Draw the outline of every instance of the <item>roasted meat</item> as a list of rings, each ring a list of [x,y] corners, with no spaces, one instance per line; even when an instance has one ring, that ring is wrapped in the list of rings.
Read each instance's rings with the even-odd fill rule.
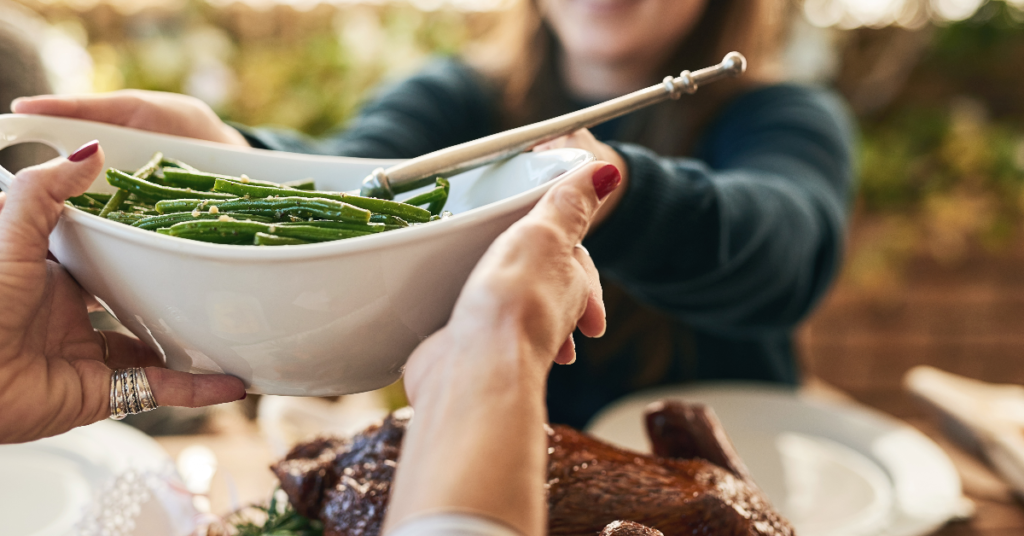
[[[649,434],[655,451],[669,456],[648,456],[617,448],[567,427],[554,427],[549,434],[549,466],[548,479],[549,535],[594,535],[612,521],[627,520],[658,529],[666,536],[705,534],[723,536],[790,536],[793,529],[771,506],[760,491],[747,476],[746,468],[733,450],[712,411],[707,407],[663,401],[648,408],[646,418]]]
[[[323,438],[295,446],[285,459],[272,467],[292,505],[299,513],[309,518],[318,519],[324,523],[324,536],[375,536],[380,534],[404,433],[412,414],[411,407],[391,413],[380,425],[373,425],[349,440]]]
[[[548,485],[549,535],[633,536],[713,534],[721,536],[792,536],[792,527],[775,512],[751,479],[710,408],[666,401],[650,406],[645,419],[655,455],[645,455],[617,448],[565,426],[548,427],[549,445]],[[324,536],[368,536],[380,533],[403,436],[412,411],[401,410],[349,440],[320,439],[297,446],[273,468],[297,512],[324,522]]]

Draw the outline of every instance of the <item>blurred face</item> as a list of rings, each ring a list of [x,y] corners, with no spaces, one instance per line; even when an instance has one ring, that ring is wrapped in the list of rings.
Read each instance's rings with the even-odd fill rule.
[[[689,32],[702,14],[708,0],[537,0],[541,11],[558,36],[567,59],[611,64],[638,61],[649,63],[662,62]]]

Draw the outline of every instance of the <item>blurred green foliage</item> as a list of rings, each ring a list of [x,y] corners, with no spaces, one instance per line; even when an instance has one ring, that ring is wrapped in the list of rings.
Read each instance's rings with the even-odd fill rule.
[[[406,4],[364,5],[318,5],[305,12],[283,4],[262,10],[238,2],[218,8],[200,0],[184,0],[179,8],[149,8],[125,15],[103,2],[81,13],[65,3],[40,3],[22,0],[53,23],[80,35],[94,62],[94,91],[134,88],[188,93],[206,100],[223,118],[251,125],[274,124],[316,135],[346,123],[373,88],[388,80],[410,73],[432,55],[454,54],[487,30],[494,15],[441,10],[426,13]]]
[[[849,259],[847,272],[858,284],[883,289],[899,283],[906,261],[924,256],[945,264],[963,262],[981,251],[996,255],[1021,242],[1024,229],[1024,156],[1024,71],[1018,67],[1024,54],[1024,22],[1020,12],[1001,2],[989,2],[970,19],[937,28],[932,44],[896,100],[881,113],[859,119],[862,131],[859,206],[862,232]]]

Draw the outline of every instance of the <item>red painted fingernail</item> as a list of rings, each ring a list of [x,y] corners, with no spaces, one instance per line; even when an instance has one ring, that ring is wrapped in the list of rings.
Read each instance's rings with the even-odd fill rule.
[[[98,140],[94,140],[81,147],[69,156],[68,155],[68,160],[72,162],[80,162],[90,157],[97,152],[99,145]]]
[[[614,190],[618,187],[621,182],[621,175],[618,169],[614,165],[608,164],[594,172],[592,179],[595,190],[599,199],[603,199]]]

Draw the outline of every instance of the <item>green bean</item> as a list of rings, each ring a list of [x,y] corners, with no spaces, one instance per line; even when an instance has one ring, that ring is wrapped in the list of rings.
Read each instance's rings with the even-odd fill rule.
[[[404,202],[411,205],[420,206],[427,204],[427,210],[433,215],[439,215],[447,200],[450,186],[449,182],[446,179],[439,177],[436,181],[437,186],[432,190],[405,200]]]
[[[129,212],[151,216],[159,214],[152,205],[136,204],[130,205],[126,203],[124,206],[125,212]]]
[[[300,245],[310,243],[303,240],[295,238],[277,236],[260,232],[257,232],[254,236],[254,245],[259,246],[270,246],[293,245]]]
[[[265,198],[273,196],[285,196],[319,198],[339,201],[377,213],[394,215],[402,218],[410,222],[427,222],[430,217],[429,211],[410,205],[394,201],[350,195],[340,192],[309,191],[267,187],[249,184],[243,184],[230,181],[218,180],[213,187],[214,192],[230,193],[240,197],[248,196],[252,198]]]
[[[91,214],[98,216],[103,208],[96,207],[92,207],[75,205],[70,200],[65,202],[66,205]]]
[[[286,182],[281,184],[282,187],[310,191],[315,191],[315,181],[311,177],[306,179]]]
[[[340,229],[370,233],[377,233],[387,230],[388,225],[377,223],[370,223],[364,224],[352,223],[328,220],[315,220],[313,221],[291,222],[283,222],[279,225],[287,227],[304,226],[334,229]]]
[[[170,227],[170,235],[204,241],[231,244],[252,243],[257,232],[279,236],[315,242],[330,241],[368,235],[373,233],[343,229],[332,229],[304,226],[290,226],[267,224],[250,221],[242,221],[201,220],[179,223]]]
[[[146,230],[154,230],[165,227],[169,227],[178,223],[197,220],[219,219],[223,214],[200,213],[197,215],[191,212],[179,212],[148,217],[131,224],[135,227]],[[265,223],[270,223],[274,221],[273,219],[255,215],[245,215],[245,217],[240,219],[255,221]]]
[[[373,214],[370,219],[370,223],[382,223],[391,228],[403,228],[409,226],[408,222],[399,217],[387,214]]]
[[[229,221],[223,221],[219,220],[200,220],[175,224],[170,227],[170,235],[179,237],[202,241],[226,244],[251,244],[256,232],[267,231],[270,226],[258,222],[233,220]]]
[[[96,202],[102,205],[106,203],[111,198],[113,194],[108,193],[90,192],[86,192],[83,196],[93,199]]]
[[[122,172],[118,172],[143,184],[150,184],[146,182],[156,171],[163,157],[162,153],[157,152],[146,164],[130,176]],[[105,217],[112,212],[118,210],[131,193],[128,188],[120,188],[107,202],[98,216]],[[107,170],[108,182],[110,181],[109,177],[111,172],[117,170]]]
[[[403,202],[412,205],[419,206],[433,202],[438,195],[443,195],[444,193],[443,188],[437,187],[427,192],[423,193],[402,201]]]
[[[169,228],[160,228],[155,230],[156,233],[164,235],[172,236]]]
[[[270,181],[262,181],[251,179],[246,176],[237,177],[225,175],[208,173],[192,170],[183,170],[165,169],[164,173],[165,177],[170,183],[183,187],[190,187],[198,190],[209,191],[214,185],[216,180],[219,179],[242,184],[249,184],[274,188],[292,189],[294,188]]]
[[[68,199],[67,201],[78,207],[86,207],[93,208],[97,207],[101,209],[110,197],[109,193],[103,200],[98,199],[91,194],[86,193],[79,196],[75,196]]]
[[[184,212],[190,212],[198,208],[202,210],[210,206],[216,206],[225,201],[221,200],[201,199],[168,199],[158,201],[155,205],[156,211],[161,214]]]
[[[145,215],[119,211],[115,211],[107,214],[105,217],[110,220],[129,225],[147,217]]]
[[[359,223],[368,223],[371,216],[369,211],[338,201],[329,199],[302,197],[276,197],[272,198],[248,199],[240,198],[217,203],[218,210],[222,212],[240,212],[275,217],[280,219],[289,216],[304,219],[312,218],[354,222]],[[288,190],[290,194],[299,190]]]
[[[440,196],[428,205],[427,210],[433,215],[440,215],[442,212],[449,196],[450,190],[450,183],[445,177],[438,177],[436,180],[436,186],[443,189],[443,196]]]
[[[129,198],[123,203],[131,205],[136,204],[141,204],[149,206],[152,206],[162,198],[143,194],[139,192],[133,192]]]
[[[162,157],[160,164],[163,167],[168,167],[168,166],[186,170],[189,171],[198,171],[197,169],[179,160],[166,157]]]
[[[163,199],[189,198],[212,199],[232,199],[234,196],[228,194],[208,192],[198,192],[193,190],[162,186],[133,177],[114,169],[109,169],[106,174],[108,183],[125,191]]]
[[[166,182],[171,186],[183,188],[189,188],[199,191],[208,191],[212,188],[217,177],[209,174],[182,169],[164,168],[163,175]]]
[[[119,189],[109,200],[99,214],[100,217],[105,217],[110,213],[119,209],[123,202],[127,199],[130,194],[128,190]]]

